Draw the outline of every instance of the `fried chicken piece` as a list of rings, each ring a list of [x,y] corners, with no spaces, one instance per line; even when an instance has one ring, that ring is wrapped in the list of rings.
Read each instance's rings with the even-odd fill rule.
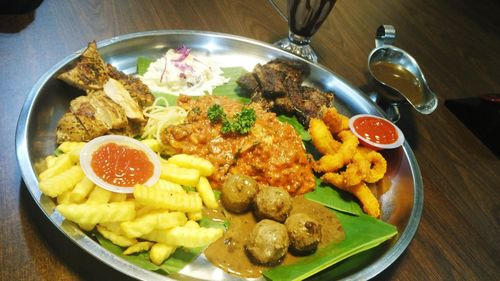
[[[96,117],[97,113],[96,109],[90,102],[88,96],[81,96],[76,98],[70,102],[70,111],[76,116],[83,126],[87,131],[91,139],[103,135],[108,132],[111,126],[107,126],[105,122]]]
[[[118,70],[110,64],[107,64],[107,71],[110,77],[118,81],[123,85],[130,95],[137,103],[142,109],[151,105],[154,101],[155,97],[150,91],[148,87],[139,79],[130,75],[128,75]]]
[[[80,96],[70,102],[70,110],[76,117],[87,131],[91,139],[108,133],[112,129],[118,129],[126,127],[128,123],[128,120],[122,108],[111,100],[101,91],[92,91],[86,96]]]
[[[333,93],[327,92],[323,92],[318,89],[306,86],[302,86],[298,92],[293,92],[289,94],[291,100],[294,105],[294,114],[297,118],[303,125],[307,127],[311,118],[322,118],[321,109],[325,107],[330,107],[333,102]]]
[[[75,115],[70,112],[66,112],[63,116],[58,122],[56,133],[56,139],[58,144],[67,141],[73,141],[78,142],[89,141],[91,138],[89,134],[85,128]]]
[[[97,50],[96,42],[92,40],[88,45],[87,49],[82,54],[79,60],[73,68],[68,71],[61,73],[58,78],[74,86],[83,90],[93,90],[102,89],[103,85],[109,78],[105,64]]]
[[[135,120],[141,121],[145,121],[142,109],[138,104],[131,96],[122,83],[112,78],[110,78],[104,85],[104,92],[106,96],[116,103],[122,108],[125,113],[126,117]]]
[[[266,110],[267,111],[271,111],[274,107],[274,100],[268,99],[264,97],[262,92],[259,90],[260,91],[255,91],[250,97],[251,101],[254,103],[260,104],[262,108]]]
[[[117,129],[125,127],[127,125],[128,121],[126,114],[123,108],[118,104],[109,98],[106,93],[102,89],[97,91],[89,91],[87,95],[88,100],[91,104],[96,110],[96,118],[104,122],[107,128],[112,129]]]
[[[141,134],[142,130],[145,125],[145,123],[140,121],[134,120],[129,120],[129,121],[125,127],[117,129],[111,129],[108,134],[122,135],[131,137],[135,137]]]

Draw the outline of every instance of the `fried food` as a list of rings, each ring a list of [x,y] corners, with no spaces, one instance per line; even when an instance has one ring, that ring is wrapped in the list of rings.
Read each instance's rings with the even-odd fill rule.
[[[168,162],[161,164],[161,173],[160,177],[168,181],[187,186],[192,186],[192,187],[196,186],[200,178],[200,174],[199,170],[188,168],[183,168]]]
[[[145,251],[147,251],[152,247],[154,243],[153,242],[145,241],[140,241],[142,242],[138,242],[128,247],[123,253],[124,255],[128,255]]]
[[[42,193],[50,197],[56,197],[62,194],[67,191],[69,191],[74,188],[74,187],[84,176],[83,170],[78,166],[72,166],[72,167],[54,176],[44,180],[40,180],[39,187]]]
[[[322,119],[311,119],[309,127],[309,131],[314,145],[318,151],[324,154],[319,160],[314,163],[313,167],[316,172],[324,173],[321,178],[323,181],[331,184],[356,196],[363,206],[363,210],[372,217],[380,217],[380,206],[378,200],[371,192],[365,183],[375,183],[384,177],[387,169],[387,162],[381,154],[366,147],[359,146],[359,140],[348,128],[348,118],[340,113],[334,108],[327,108],[323,110],[323,115]]]
[[[59,75],[58,78],[70,84],[83,90],[101,89],[103,85],[108,79],[109,77],[106,70],[106,66],[103,60],[97,50],[97,46],[95,41],[91,41],[88,45],[87,49],[81,54],[79,63],[77,62],[76,66],[70,70]]]
[[[339,114],[337,110],[333,107],[329,107],[324,110],[322,119],[332,134],[336,134],[344,130],[348,130],[348,123],[349,119],[345,116],[341,114]]]
[[[331,153],[323,153],[327,154],[321,158],[316,164],[313,168],[318,172],[324,172],[331,171],[335,172],[343,167],[347,164],[350,163],[353,157],[356,152],[356,147],[358,146],[359,142],[357,138],[353,133],[348,130],[344,130],[337,135],[341,142],[338,143],[340,144],[339,148]],[[326,141],[322,140],[314,140],[320,135],[316,132],[312,133],[315,129],[314,127],[311,132],[311,136],[313,140],[313,144],[320,143],[322,144]],[[324,131],[324,128],[320,129]]]
[[[192,155],[184,154],[177,154],[170,157],[166,162],[176,165],[180,167],[194,169],[199,170],[201,176],[209,176],[215,171],[215,167],[213,166],[211,162],[203,158]]]
[[[347,187],[345,190],[351,193],[357,197],[362,204],[364,212],[371,216],[376,218],[380,217],[380,205],[377,199],[364,182],[362,182],[359,184]]]
[[[370,162],[370,168],[364,180],[368,183],[374,183],[382,179],[385,174],[387,170],[387,162],[383,156],[379,153],[368,148],[362,147],[357,148],[363,155],[366,160]]]
[[[369,163],[363,156],[363,155],[357,152],[353,157],[351,162],[349,163],[344,171],[340,173],[336,173],[330,172],[325,174],[324,177],[327,176],[325,179],[336,186],[342,188],[347,188],[347,187],[359,184],[364,180],[370,168]]]
[[[329,155],[335,154],[338,149],[340,148],[341,144],[334,139],[325,123],[320,119],[315,118],[311,118],[309,125],[309,129],[308,130],[311,136],[314,145],[318,151],[324,154],[331,154]]]
[[[62,143],[68,141],[73,141],[78,142],[83,141],[87,141],[91,140],[91,137],[84,126],[74,114],[70,112],[66,112],[61,118],[58,122],[56,131],[56,135],[57,143]]]
[[[138,135],[146,124],[147,118],[142,114],[143,109],[153,103],[154,97],[147,87],[137,78],[127,75],[110,65],[106,65],[99,53],[95,42],[91,42],[75,64],[73,68],[60,74],[58,78],[73,86],[85,91],[86,95],[78,97],[71,102],[69,112],[65,113],[58,123],[56,134],[58,143],[69,141],[88,141],[98,136],[110,133],[134,137]]]
[[[175,252],[176,248],[175,246],[168,245],[161,243],[156,243],[151,247],[150,256],[150,261],[157,265],[161,265],[167,258]]]
[[[162,243],[169,245],[173,245],[191,248],[206,246],[210,244],[220,238],[223,234],[223,229],[217,228],[194,227],[184,226],[177,226],[172,228],[166,229],[156,229],[141,237],[144,239],[157,242]]]
[[[203,202],[205,206],[211,209],[215,209],[219,207],[218,206],[217,200],[209,182],[207,178],[202,176],[201,176],[197,185],[196,184],[196,189],[202,199]]]
[[[136,185],[134,191],[134,196],[137,202],[144,205],[148,205],[157,208],[162,208],[170,210],[176,210],[186,212],[194,212],[202,210],[202,200],[198,193],[191,193],[187,194],[179,193],[171,193],[168,191],[156,188],[147,187],[140,185]]]
[[[115,222],[131,220],[135,217],[135,202],[124,201],[126,202],[119,202],[100,204],[91,204],[87,203],[79,204],[62,204],[57,206],[56,209],[67,219],[80,224],[93,224],[109,222]]]

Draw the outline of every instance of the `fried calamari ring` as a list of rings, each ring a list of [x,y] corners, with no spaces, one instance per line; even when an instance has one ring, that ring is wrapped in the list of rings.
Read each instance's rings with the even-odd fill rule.
[[[346,190],[350,192],[356,196],[363,206],[363,211],[369,215],[376,218],[380,217],[380,204],[375,196],[364,182],[357,185],[351,186]]]
[[[329,130],[332,134],[336,134],[340,132],[341,131],[346,129],[343,125],[343,121],[342,116],[344,115],[339,114],[335,108],[328,108],[324,110],[322,118],[323,122],[325,123]],[[348,117],[343,116],[346,118]]]
[[[333,153],[329,153],[323,156],[320,160],[316,162],[314,169],[318,172],[335,172],[346,165],[346,164],[350,163],[353,157],[356,152],[356,148],[359,143],[358,139],[352,132],[348,130],[344,130],[339,133],[338,136],[341,141],[340,146],[337,151]],[[312,138],[314,142],[314,137],[312,137]]]
[[[344,188],[361,183],[365,178],[370,168],[370,163],[364,158],[362,154],[357,152],[352,158],[352,162],[347,165],[346,170],[339,173],[332,172],[330,171],[323,175],[322,179],[327,181],[338,187]]]
[[[365,183],[373,183],[382,179],[387,169],[387,163],[381,154],[368,148],[359,146],[359,140],[349,129],[348,123],[349,118],[341,114],[334,108],[326,108],[323,112],[322,119],[311,119],[309,126],[309,131],[314,145],[318,151],[324,154],[319,160],[314,163],[313,167],[316,172],[324,173],[320,180],[329,183],[343,190],[351,193],[358,198],[362,205],[365,213],[376,218],[380,217],[380,206],[378,200]]]
[[[345,177],[343,175],[336,173],[325,173],[321,178],[322,180],[330,183],[341,189],[350,193],[357,197],[361,203],[363,207],[363,211],[369,215],[376,218],[380,217],[380,205],[377,199],[364,182],[362,180],[359,184],[353,185],[346,185],[344,181]]]
[[[334,154],[327,154],[323,156],[317,161],[314,163],[313,168],[316,172],[335,172],[340,169],[346,165],[346,160],[342,154],[338,153]]]
[[[360,153],[356,152],[350,164],[348,164],[346,169],[343,173],[344,181],[347,186],[350,186],[358,184],[364,181],[370,169],[370,164]]]
[[[363,156],[370,164],[370,168],[364,180],[365,182],[370,183],[374,183],[378,181],[383,178],[387,170],[387,162],[383,156],[379,153],[375,151],[365,147],[359,147],[358,150]]]
[[[309,125],[309,129],[308,130],[311,136],[313,143],[317,150],[323,154],[332,154],[336,153],[339,149],[341,145],[339,142],[334,139],[325,123],[320,119],[315,118],[311,118]]]
[[[322,121],[326,124],[332,134],[336,134],[340,132],[341,131],[349,129],[349,118],[346,116],[339,113],[338,112],[335,108],[328,108],[323,111]]]

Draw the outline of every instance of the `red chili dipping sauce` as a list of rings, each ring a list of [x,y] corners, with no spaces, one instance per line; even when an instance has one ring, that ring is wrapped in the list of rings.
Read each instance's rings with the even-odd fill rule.
[[[154,174],[154,164],[151,162],[146,153],[138,149],[135,149],[125,145],[121,145],[114,143],[107,143],[102,145],[92,154],[91,167],[97,176],[106,182],[121,187],[130,187],[136,184],[143,184]]]
[[[357,118],[353,123],[353,126],[356,132],[365,139],[374,143],[381,144],[392,144],[398,140],[398,134],[394,126],[390,122],[383,119],[367,116]]]

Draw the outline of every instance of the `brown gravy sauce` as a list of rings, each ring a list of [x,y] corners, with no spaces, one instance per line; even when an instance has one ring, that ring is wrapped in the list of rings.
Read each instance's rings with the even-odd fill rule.
[[[214,212],[207,213],[206,215],[214,219],[228,219],[231,225],[222,238],[211,244],[205,251],[205,255],[211,263],[229,273],[246,278],[251,278],[260,277],[262,272],[270,268],[269,266],[257,265],[251,262],[246,254],[244,249],[247,237],[251,232],[257,221],[251,211],[243,214],[234,214],[218,210]],[[298,213],[305,213],[320,223],[322,236],[321,241],[318,247],[320,248],[331,243],[337,243],[345,239],[345,235],[341,225],[334,213],[325,207],[315,202],[308,200],[302,196],[297,196],[293,198],[291,214]],[[298,261],[301,257],[287,253],[284,258],[281,264],[290,264]]]
[[[390,86],[398,91],[410,100],[412,104],[418,104],[422,103],[424,94],[423,88],[420,82],[411,72],[399,65],[387,62],[381,61],[370,64],[370,68],[374,77],[378,80]]]

